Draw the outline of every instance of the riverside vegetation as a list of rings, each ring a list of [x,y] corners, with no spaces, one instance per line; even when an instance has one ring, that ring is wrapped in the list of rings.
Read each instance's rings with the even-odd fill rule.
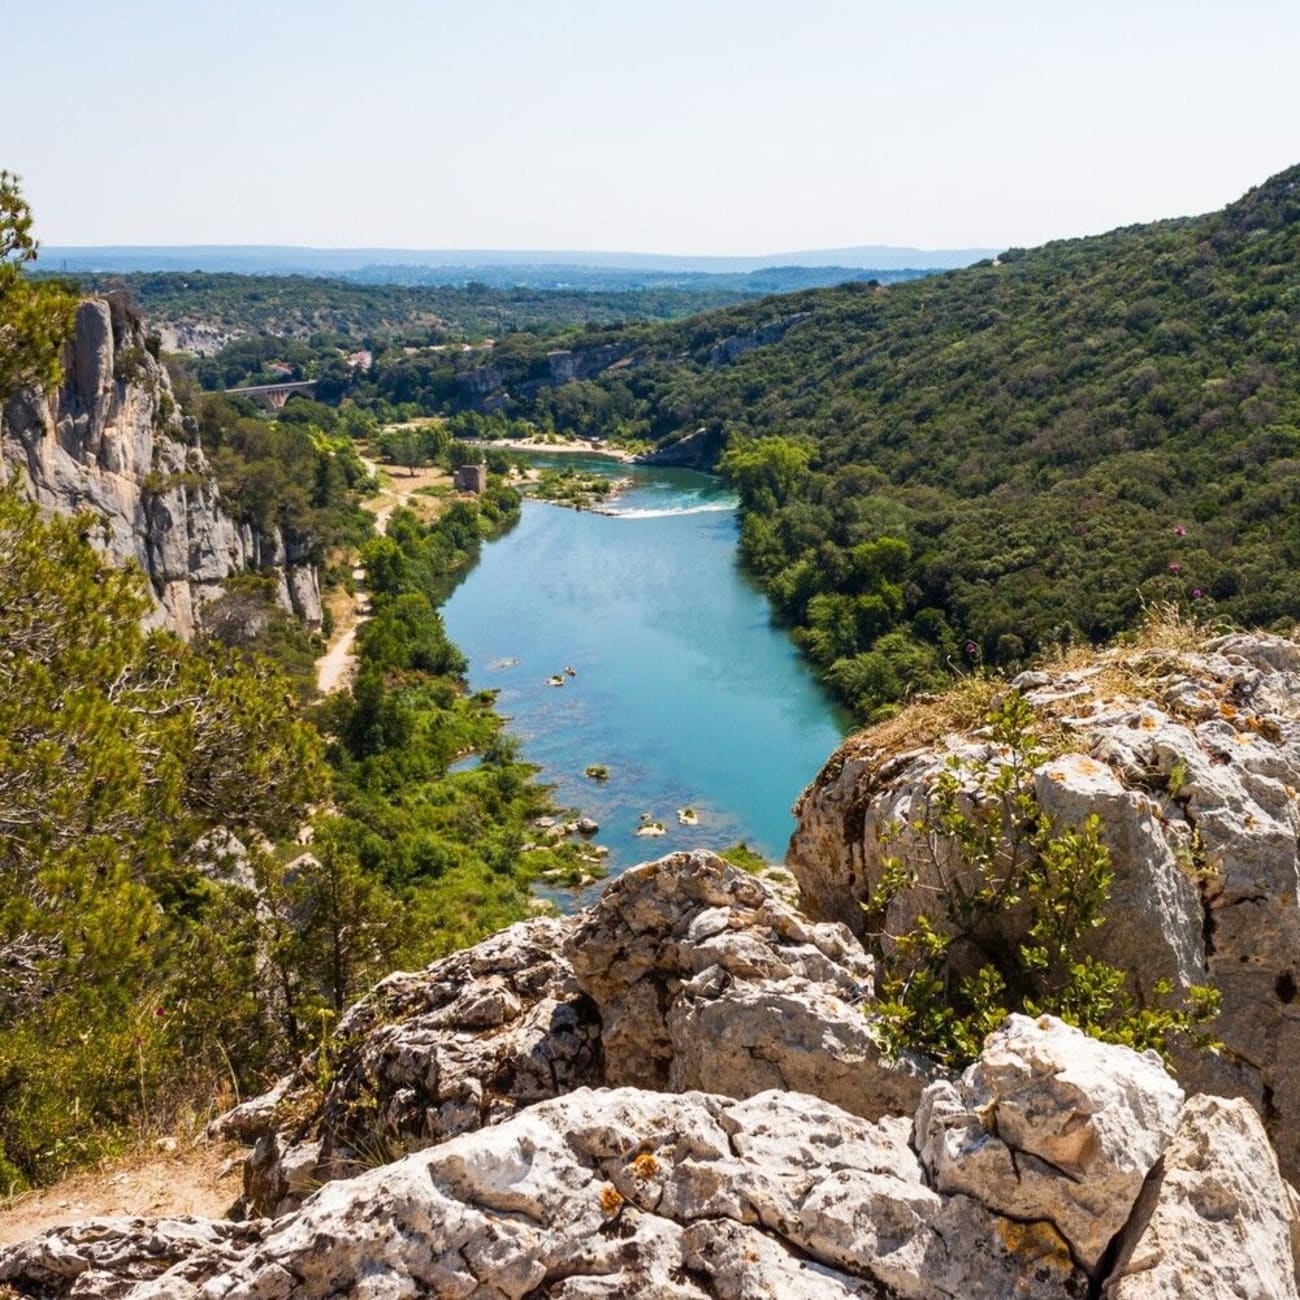
[[[518,758],[488,695],[466,693],[463,658],[447,640],[435,604],[483,541],[517,517],[518,495],[495,480],[481,499],[454,502],[428,524],[401,510],[377,538],[357,504],[368,479],[350,444],[329,433],[337,413],[304,405],[271,422],[219,397],[200,397],[180,388],[234,513],[302,536],[322,561],[360,545],[375,613],[358,638],[359,671],[353,689],[312,705],[306,683],[314,645],[298,624],[269,616],[274,603],[257,573],[233,582],[194,642],[141,627],[150,604],[141,574],[112,568],[91,546],[97,522],[90,516],[45,518],[10,484],[0,494],[0,986],[0,1192],[24,1188],[111,1149],[133,1129],[162,1127],[221,1092],[247,1092],[310,1046],[346,1004],[396,964],[419,965],[530,913],[528,883],[535,873],[573,874],[575,851],[562,845],[523,850],[525,826],[553,808],[547,791]],[[0,328],[9,394],[18,382],[50,383],[70,320],[64,289],[0,277]],[[33,252],[16,183],[0,179],[14,244]],[[453,761],[471,751],[482,757],[473,771],[451,772]]]
[[[719,464],[742,496],[743,556],[828,682],[865,717],[880,717],[909,694],[933,688],[957,669],[1018,666],[1047,646],[1104,641],[1133,626],[1144,604],[1172,600],[1251,625],[1281,624],[1300,613],[1300,370],[1295,327],[1300,269],[1300,169],[1291,169],[1219,212],[1006,253],[996,261],[891,287],[859,284],[788,295],[668,324],[590,330],[573,347],[593,364],[588,378],[548,383],[548,342],[518,337],[498,342],[487,377],[479,354],[409,357],[377,370],[358,389],[358,400],[407,400],[432,411],[478,401],[489,378],[500,415],[575,434],[666,444],[698,428],[714,430],[726,450]]]
[[[457,412],[492,401],[483,434],[496,422],[663,447],[700,428],[710,432],[741,498],[743,557],[830,686],[865,719],[886,717],[903,699],[978,667],[1016,668],[1051,646],[1103,642],[1135,626],[1143,608],[1167,600],[1253,626],[1282,626],[1300,614],[1300,370],[1295,331],[1300,276],[1300,167],[1278,175],[1221,211],[1007,253],[973,267],[900,284],[854,283],[760,300],[668,323],[589,328],[564,340],[566,364],[556,366],[554,338],[506,335],[488,351],[390,349],[346,385],[353,401],[379,415]]]

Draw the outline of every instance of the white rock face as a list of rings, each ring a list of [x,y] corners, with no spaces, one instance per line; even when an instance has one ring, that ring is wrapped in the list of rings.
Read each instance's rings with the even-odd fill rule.
[[[328,1183],[292,1215],[257,1227],[236,1253],[229,1242],[201,1243],[160,1276],[119,1292],[132,1300],[288,1300],[300,1297],[596,1297],[915,1297],[919,1300],[1053,1300],[1086,1294],[1086,1284],[1049,1226],[1008,1224],[966,1197],[946,1198],[925,1187],[902,1120],[869,1123],[816,1099],[771,1092],[740,1102],[693,1093],[676,1097],[628,1089],[582,1090],[352,1179]],[[0,1253],[0,1280],[29,1280],[25,1259],[75,1254],[83,1238],[48,1235],[22,1249]]]
[[[392,974],[346,1014],[335,1033],[332,1084],[323,1099],[301,1119],[303,1099],[314,1097],[314,1057],[265,1097],[251,1100],[215,1122],[215,1132],[257,1143],[245,1166],[244,1209],[253,1214],[282,1214],[297,1206],[308,1192],[325,1182],[509,1117],[526,1105],[601,1081],[600,1026],[593,1003],[581,992],[561,951],[567,927],[563,921],[541,918],[515,925],[472,948],[434,963],[423,972]],[[281,1114],[298,1114],[292,1128],[282,1128]]]
[[[775,901],[762,885],[708,854],[678,854],[630,873],[585,917],[526,922],[416,974],[392,975],[344,1016],[334,1045],[336,1080],[308,1118],[314,1063],[220,1121],[221,1131],[259,1144],[249,1168],[249,1202],[279,1217],[217,1223],[188,1220],[106,1220],[55,1230],[0,1252],[0,1288],[49,1300],[322,1300],[434,1296],[486,1300],[753,1300],[846,1297],[895,1300],[1164,1300],[1177,1296],[1295,1300],[1300,1198],[1282,1181],[1261,1122],[1246,1102],[1184,1095],[1155,1056],[1100,1043],[1052,1018],[1009,1017],[961,1079],[931,1082],[914,1113],[869,1118],[817,1093],[847,1089],[845,991],[871,972],[843,927],[813,925]],[[613,1069],[673,1086],[688,1067],[735,1084],[737,1095],[593,1086]],[[775,1063],[783,1075],[802,1070],[800,1088],[753,1089]],[[861,1062],[856,1109],[869,1111],[877,1060]],[[811,1028],[826,1005],[825,1041],[815,1045]],[[679,1013],[699,1042],[673,1036]],[[728,1010],[757,1037],[732,1032]],[[280,1116],[299,1116],[297,1128],[278,1132]],[[638,1029],[628,1008],[653,1011]]]
[[[39,505],[62,514],[90,510],[105,519],[102,536],[93,538],[116,563],[138,563],[158,604],[155,621],[188,638],[201,625],[203,606],[220,595],[224,580],[251,567],[272,566],[280,570],[281,605],[314,627],[320,625],[322,611],[315,565],[278,535],[258,540],[225,513],[198,440],[187,435],[178,414],[167,373],[146,348],[143,326],[94,298],[79,304],[62,389],[46,395],[21,391],[0,408],[0,479],[15,475]]]
[[[1011,1016],[956,1084],[941,1080],[928,1089],[917,1113],[917,1139],[923,1161],[939,1192],[966,1193],[1011,1218],[1049,1221],[1059,1230],[1082,1265],[1095,1273],[1112,1237],[1124,1226],[1150,1172],[1177,1128],[1184,1095],[1153,1052],[1144,1055],[1097,1041],[1051,1017]]]
[[[1081,671],[1025,674],[1018,683],[1039,716],[1065,734],[1075,751],[1044,764],[1034,778],[1039,802],[1058,825],[1074,825],[1096,812],[1116,875],[1105,924],[1089,942],[1095,955],[1129,971],[1135,989],[1147,993],[1163,978],[1179,989],[1207,982],[1222,991],[1222,1010],[1213,1031],[1228,1049],[1218,1057],[1191,1051],[1178,1058],[1179,1078],[1190,1090],[1245,1097],[1261,1114],[1287,1177],[1300,1176],[1300,797],[1300,645],[1274,636],[1234,635],[1209,642],[1201,652],[1111,652]],[[968,734],[904,753],[877,751],[869,731],[846,742],[800,800],[790,859],[810,915],[862,927],[861,906],[880,878],[883,827],[922,815],[930,783],[949,753],[991,754],[986,739]],[[907,833],[888,847],[926,867],[925,847]],[[903,922],[913,901],[900,896],[890,924]]]
[[[1296,1300],[1296,1282],[1294,1193],[1280,1180],[1275,1157],[1257,1115],[1245,1102],[1198,1095],[1187,1103],[1179,1128],[1147,1185],[1122,1238],[1117,1261],[1103,1294],[1109,1300]]]
[[[742,1098],[776,1087],[806,1092],[868,1117],[911,1114],[932,1072],[920,1060],[887,1061],[874,1041],[861,1005],[871,991],[871,965],[856,939],[843,927],[809,924],[758,881],[710,853],[675,854],[620,876],[591,911],[572,920],[538,919],[515,926],[420,973],[391,975],[344,1017],[334,1037],[333,1080],[324,1098],[314,1105],[314,1057],[265,1097],[251,1100],[215,1122],[214,1131],[256,1144],[245,1166],[245,1211],[283,1214],[302,1201],[302,1189],[510,1117],[524,1106],[588,1085],[639,1085],[679,1092],[698,1089]]]
[[[918,1060],[889,1061],[873,1037],[861,1007],[873,994],[873,966],[857,939],[844,925],[811,923],[777,898],[769,887],[708,852],[679,853],[626,872],[608,886],[598,902],[576,922],[565,947],[578,980],[600,1007],[606,1083],[683,1091],[694,1089],[743,1097],[774,1087],[810,1092],[867,1117],[912,1112],[930,1072]]]
[[[1259,1120],[1245,1102],[1199,1097],[1183,1106],[1179,1089],[1151,1057],[1095,1042],[1052,1019],[1012,1017],[958,1083],[939,1082],[927,1089],[916,1117],[869,1121],[812,1095],[774,1090],[746,1098],[581,1087],[358,1175],[330,1181],[275,1221],[105,1220],[52,1232],[0,1252],[0,1282],[52,1300],[83,1295],[125,1300],[331,1300],[336,1297],[455,1297],[522,1300],[870,1297],[874,1300],[1165,1300],[1178,1296],[1294,1300],[1297,1196],[1281,1180]]]

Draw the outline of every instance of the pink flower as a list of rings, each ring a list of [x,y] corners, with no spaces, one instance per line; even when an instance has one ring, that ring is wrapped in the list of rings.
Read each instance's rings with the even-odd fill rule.
[[[1181,570],[1181,564],[1177,560],[1169,562],[1169,572],[1175,574],[1179,573]]]
[[[162,1017],[166,1015],[166,1011],[164,1007],[160,1005],[161,1006],[156,1007],[155,1012],[155,1017]]]
[[[1202,596],[1202,590],[1199,588],[1194,588],[1191,594],[1193,599],[1200,599]]]
[[[1185,526],[1179,524],[1174,527],[1173,532],[1175,536],[1181,538],[1186,535],[1186,531]]]
[[[966,653],[969,655],[973,655],[977,653],[978,647],[973,641],[967,641],[964,648]]]

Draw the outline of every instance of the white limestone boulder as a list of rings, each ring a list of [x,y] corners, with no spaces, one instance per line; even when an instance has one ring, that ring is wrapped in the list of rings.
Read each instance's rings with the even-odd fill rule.
[[[967,1194],[991,1209],[1014,1219],[1045,1220],[1056,1226],[1085,1270],[1096,1273],[1113,1236],[1124,1226],[1149,1174],[1177,1129],[1184,1096],[1154,1053],[1140,1054],[1095,1040],[1051,1017],[1010,1016],[1002,1028],[989,1036],[980,1058],[955,1083],[941,1081],[928,1088],[917,1114],[916,1137],[922,1160],[939,1192]]]

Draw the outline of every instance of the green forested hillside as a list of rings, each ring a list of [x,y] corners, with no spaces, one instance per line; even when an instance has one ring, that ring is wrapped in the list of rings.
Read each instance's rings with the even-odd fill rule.
[[[705,425],[724,431],[729,449],[722,462],[743,495],[745,555],[805,647],[844,695],[865,713],[933,681],[950,666],[1015,665],[1049,642],[1107,639],[1133,622],[1145,601],[1172,600],[1244,623],[1268,625],[1300,614],[1300,168],[1263,184],[1222,212],[1009,252],[993,262],[887,288],[855,285],[786,296],[621,336],[628,362],[590,382],[540,392],[520,413],[663,441]],[[727,360],[717,343],[806,311],[779,339]]]

